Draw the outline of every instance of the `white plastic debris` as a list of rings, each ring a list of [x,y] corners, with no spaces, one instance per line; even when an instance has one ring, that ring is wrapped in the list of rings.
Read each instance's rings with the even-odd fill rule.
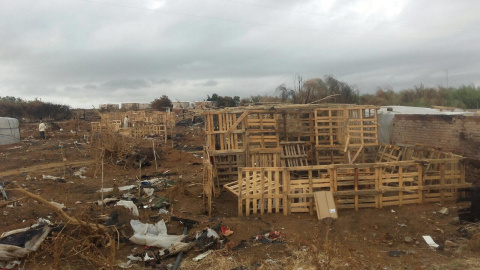
[[[167,210],[162,208],[160,209],[159,210],[159,214],[167,214],[170,212]]]
[[[213,252],[213,250],[209,250],[193,258],[193,261],[196,262],[200,261],[209,255]]]
[[[144,191],[147,196],[148,197],[152,196],[154,192],[154,188],[143,188]]]
[[[431,236],[427,235],[424,235],[423,237],[425,241],[431,248],[435,248],[439,247],[439,245],[435,243]]]
[[[87,168],[85,167],[80,168],[78,171],[77,171],[73,173],[73,175],[78,177],[82,179],[86,179],[86,176],[83,175],[86,171]]]
[[[132,255],[128,255],[127,258],[132,261],[138,261],[140,262],[144,260],[140,257]]]
[[[97,203],[99,205],[107,204],[111,202],[115,202],[120,200],[117,198],[105,198],[103,201],[103,203],[100,199]]]
[[[132,201],[128,201],[120,200],[122,201],[118,201],[115,206],[122,206],[128,209],[132,212],[133,215],[138,216],[139,216],[138,208],[137,207]]]
[[[210,228],[208,228],[207,231],[207,237],[213,237],[217,239],[219,238],[219,237],[218,233],[213,230]]]
[[[123,186],[118,188],[120,192],[121,191],[125,191],[130,190],[137,187],[136,185],[129,185],[127,186]],[[113,188],[104,188],[97,191],[98,192],[112,192],[113,190]]]
[[[45,179],[52,180],[58,180],[62,179],[61,177],[57,177],[49,175],[42,175],[42,177],[45,181]]]
[[[143,260],[146,261],[152,260],[155,259],[151,257],[147,254],[149,253],[145,253]]]
[[[444,207],[438,212],[444,215],[448,215],[449,213],[449,212],[448,208]]]
[[[134,232],[133,236],[129,240],[134,243],[139,245],[143,245],[156,247],[163,248],[168,248],[174,244],[178,243],[186,236],[182,235],[168,235],[166,226],[163,220],[160,221],[155,224],[147,224],[143,223],[138,220],[131,220],[130,223]]]
[[[30,227],[4,232],[0,237],[1,238],[5,237],[10,236],[10,238],[15,237],[14,235],[18,234],[18,239],[22,239],[26,242],[19,241],[21,242],[19,246],[15,245],[4,244],[0,244],[0,261],[4,261],[8,262],[14,260],[25,257],[27,255],[31,252],[37,250],[40,245],[51,231],[51,227],[45,225],[43,228],[38,228],[41,224],[36,224]],[[31,237],[26,238],[25,235],[28,230]]]
[[[66,209],[65,205],[61,203],[53,202],[55,201],[50,201],[50,203],[61,209]]]

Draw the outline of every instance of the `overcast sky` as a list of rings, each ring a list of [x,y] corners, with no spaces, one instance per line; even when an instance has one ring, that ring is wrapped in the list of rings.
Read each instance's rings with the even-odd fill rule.
[[[99,103],[150,102],[164,94],[173,100],[188,101],[204,100],[212,94],[248,97],[252,95],[274,94],[275,89],[281,82],[292,86],[295,75],[301,75],[305,79],[329,75],[358,87],[361,93],[374,93],[378,87],[390,87],[396,91],[422,84],[429,86],[447,85],[454,86],[474,84],[480,86],[480,1],[468,0],[424,0],[420,1],[396,0],[332,0],[318,1],[294,0],[69,0],[0,0],[0,96],[13,96],[28,99],[35,98],[85,108],[98,107]]]

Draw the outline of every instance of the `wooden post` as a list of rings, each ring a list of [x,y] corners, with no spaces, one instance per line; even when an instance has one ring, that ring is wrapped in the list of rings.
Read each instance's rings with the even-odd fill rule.
[[[265,201],[265,169],[263,168],[261,168],[260,175],[261,178],[260,183],[260,196],[259,196],[261,201],[260,202],[260,212],[262,216],[264,214],[265,204],[264,205]],[[269,181],[271,179],[267,179],[268,182]]]
[[[354,168],[354,190],[357,191],[358,191],[358,168]],[[355,195],[354,203],[355,205],[355,211],[358,212],[358,207],[359,209],[358,202],[359,200],[358,195]]]
[[[312,170],[310,169],[308,170],[309,186],[309,193],[311,193],[313,195],[314,191],[313,190],[313,179]],[[313,215],[314,213],[314,209],[313,209],[315,204],[315,200],[313,196],[311,197],[309,198],[310,202],[310,214]]]
[[[242,192],[243,182],[242,168],[238,168],[238,216],[242,217],[241,216],[243,215],[243,208],[242,210],[243,204],[243,196]],[[247,179],[246,179],[247,181],[249,180]]]
[[[399,165],[398,174],[399,187],[400,189],[398,195],[399,193],[399,206],[402,206],[403,204],[403,192],[402,187],[403,189],[403,167]]]
[[[445,198],[445,163],[441,163],[440,166],[440,203],[442,203],[443,205]]]
[[[418,194],[419,198],[418,199],[420,204],[423,203],[423,195],[424,193],[422,189],[423,187],[423,164],[419,164],[417,165],[418,169]]]
[[[154,156],[155,164],[156,171],[158,171],[157,159],[156,156],[155,145],[154,140],[152,140],[152,144],[153,152]]]

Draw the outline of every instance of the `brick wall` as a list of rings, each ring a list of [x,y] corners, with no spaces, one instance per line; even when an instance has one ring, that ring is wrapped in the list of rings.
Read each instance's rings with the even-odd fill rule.
[[[480,159],[480,116],[462,116],[440,115],[395,115],[393,121],[393,125],[391,137],[392,144],[404,143],[407,144],[414,144],[419,143],[434,147],[437,147],[444,151],[451,152],[462,155],[466,157]]]

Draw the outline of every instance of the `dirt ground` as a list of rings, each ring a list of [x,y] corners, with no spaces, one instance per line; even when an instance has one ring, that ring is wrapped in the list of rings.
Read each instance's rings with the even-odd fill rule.
[[[137,255],[159,249],[133,244],[127,240],[133,234],[129,222],[134,218],[146,223],[154,223],[162,219],[167,220],[168,234],[181,234],[184,226],[177,221],[169,220],[171,216],[195,220],[199,223],[188,231],[189,238],[220,222],[235,233],[223,238],[223,244],[200,263],[191,260],[201,252],[193,249],[184,254],[180,269],[414,269],[480,269],[480,225],[456,221],[458,209],[469,206],[467,201],[462,203],[409,205],[381,209],[339,210],[339,219],[320,221],[308,214],[283,215],[271,214],[237,217],[237,198],[224,190],[214,201],[212,218],[205,214],[202,196],[202,146],[205,141],[201,123],[175,128],[171,137],[166,143],[160,138],[124,139],[120,144],[124,151],[135,151],[146,156],[151,165],[135,166],[135,162],[117,164],[113,157],[106,161],[103,170],[104,188],[139,185],[139,181],[156,177],[168,179],[167,184],[156,188],[151,198],[137,190],[105,192],[104,198],[118,196],[130,192],[135,196],[139,207],[139,218],[123,207],[108,205],[103,207],[95,203],[101,199],[102,173],[99,148],[89,135],[89,122],[81,122],[77,131],[72,121],[54,123],[47,132],[47,140],[40,140],[36,124],[21,125],[22,143],[0,146],[0,182],[7,190],[9,201],[0,200],[0,233],[33,225],[42,217],[54,223],[62,223],[62,219],[53,209],[40,204],[15,189],[21,187],[47,200],[64,204],[68,215],[94,223],[102,223],[114,210],[118,215],[118,233],[114,252],[108,245],[89,246],[92,253],[83,253],[79,248],[89,237],[89,233],[68,225],[58,232],[48,237],[38,250],[28,255],[19,267],[23,269],[120,269],[117,264],[127,261],[130,254]],[[131,269],[170,269],[177,256],[170,256],[153,265],[142,262],[134,263]],[[257,235],[278,230],[283,240],[264,244],[254,239]],[[168,214],[161,214],[153,205],[160,198],[168,198]],[[467,181],[473,181],[478,176],[476,163],[470,163],[467,170]],[[436,249],[429,248],[423,237],[429,234],[440,247]],[[100,260],[114,257],[114,261],[102,265],[94,260],[95,255]],[[84,179],[73,175],[84,167]],[[438,212],[445,206],[450,211],[446,216]],[[153,155],[152,144],[157,152],[157,169]],[[57,177],[61,179],[44,179],[44,175]]]

